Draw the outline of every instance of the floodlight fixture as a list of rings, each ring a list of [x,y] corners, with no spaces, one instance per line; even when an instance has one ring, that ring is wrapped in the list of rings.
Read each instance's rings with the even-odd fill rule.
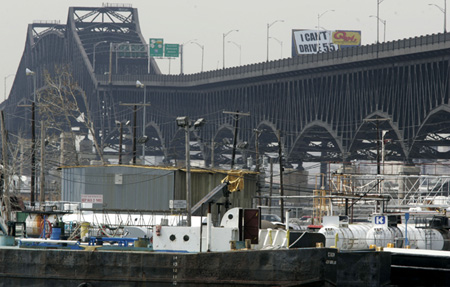
[[[35,74],[36,73],[28,68],[26,68],[26,75],[29,76],[34,76]]]
[[[184,127],[189,126],[189,118],[187,116],[183,116],[181,117],[177,117],[176,120],[178,126],[180,127]]]
[[[139,88],[144,88],[144,84],[142,83],[138,80],[136,82],[136,87]]]
[[[206,122],[207,121],[203,118],[200,118],[196,120],[194,124],[194,126],[195,128],[203,126]]]
[[[240,142],[237,146],[237,148],[242,149],[246,149],[248,146],[248,142],[246,141],[242,141],[244,142]]]
[[[149,139],[148,136],[145,135],[141,137],[136,141],[141,144],[145,144]]]

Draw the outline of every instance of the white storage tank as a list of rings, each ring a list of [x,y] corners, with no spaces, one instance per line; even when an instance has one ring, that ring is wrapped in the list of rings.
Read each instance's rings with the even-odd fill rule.
[[[356,250],[359,249],[364,249],[369,247],[366,240],[366,235],[368,231],[371,227],[371,224],[367,223],[362,223],[358,224],[350,224],[349,227],[353,235],[353,242],[352,249]]]
[[[384,247],[386,247],[389,243],[393,243],[395,247],[400,248],[403,246],[403,236],[401,232],[398,227],[378,226],[374,226],[368,230],[366,237],[366,242],[368,246],[373,245]]]
[[[386,247],[390,243],[394,244],[395,247],[400,248],[403,246],[403,234],[397,226],[397,224],[401,222],[401,217],[397,215],[388,215],[390,216],[382,215],[374,215],[372,218],[372,222],[373,226],[369,229],[366,235],[366,240],[367,246],[375,245],[377,246]]]
[[[336,235],[338,236],[337,241],[337,246],[336,246],[338,249],[347,250],[352,249],[353,243],[353,235],[350,229],[346,227],[327,226],[323,226],[319,231],[319,233],[322,233],[325,237],[326,241],[325,242],[325,247],[328,247],[335,246],[336,241]]]
[[[369,224],[356,224],[352,225],[348,224],[348,218],[345,216],[325,216],[323,219],[323,227],[318,231],[326,237],[325,246],[328,247],[335,246],[337,241],[337,248],[342,250],[361,249],[367,248],[366,239],[366,233],[369,229],[371,225]]]
[[[442,250],[445,250],[445,242],[448,237],[448,232],[446,233],[437,229],[423,228],[416,228],[413,224],[408,224],[407,229],[407,233],[408,243],[412,249]],[[404,237],[406,237],[406,224],[401,224],[398,226],[401,231]]]

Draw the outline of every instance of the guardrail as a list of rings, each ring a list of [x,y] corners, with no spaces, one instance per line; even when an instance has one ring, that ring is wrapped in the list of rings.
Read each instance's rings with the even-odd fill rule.
[[[270,76],[270,75],[329,66],[339,64],[368,60],[374,60],[401,55],[403,49],[404,55],[442,49],[450,49],[450,33],[444,34],[435,34],[394,41],[357,47],[351,47],[328,53],[312,54],[265,62],[211,71],[185,75],[112,75],[111,79],[113,85],[135,85],[136,80],[139,80],[147,85],[166,86],[176,87],[177,86],[192,86],[237,80],[245,78]],[[105,85],[109,84],[109,75],[98,75],[96,77],[100,84]],[[444,43],[449,43],[441,47],[435,45]]]

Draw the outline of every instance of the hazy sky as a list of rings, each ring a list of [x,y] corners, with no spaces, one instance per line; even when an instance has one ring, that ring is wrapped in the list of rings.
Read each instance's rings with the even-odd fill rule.
[[[270,36],[279,40],[270,40],[270,60],[291,57],[291,29],[315,29],[318,22],[318,15],[324,13],[320,18],[320,26],[330,30],[361,30],[363,45],[375,43],[377,38],[377,18],[370,15],[377,16],[377,1],[379,2],[379,18],[386,21],[386,41],[390,41],[423,35],[443,32],[444,14],[438,7],[428,4],[434,4],[444,8],[444,0],[271,0],[157,0],[131,0],[123,3],[130,4],[138,10],[142,33],[147,42],[149,38],[164,38],[165,43],[185,43],[194,39],[204,47],[204,71],[222,68],[222,54],[223,34],[235,29],[240,31],[228,34],[226,38],[225,64],[229,67],[243,65],[265,61],[267,56],[267,25],[277,20],[285,20],[271,25]],[[0,47],[1,100],[2,100],[6,81],[7,95],[13,81],[13,76],[7,77],[18,72],[17,68],[24,49],[27,25],[36,20],[60,20],[62,24],[67,22],[68,8],[72,6],[84,6],[93,7],[100,6],[107,1],[85,0],[2,0],[0,35],[2,40]],[[194,44],[188,44],[184,50],[184,73],[201,72],[201,48]],[[171,60],[170,73],[175,74],[180,72],[179,60]],[[163,73],[169,73],[169,60],[157,60]],[[384,25],[380,23],[380,42],[384,37]]]

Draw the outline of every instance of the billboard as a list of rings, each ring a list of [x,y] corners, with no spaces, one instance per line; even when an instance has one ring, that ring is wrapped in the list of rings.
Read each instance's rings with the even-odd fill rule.
[[[323,53],[335,51],[343,48],[361,45],[361,31],[335,30],[292,30],[292,56],[311,54]]]

